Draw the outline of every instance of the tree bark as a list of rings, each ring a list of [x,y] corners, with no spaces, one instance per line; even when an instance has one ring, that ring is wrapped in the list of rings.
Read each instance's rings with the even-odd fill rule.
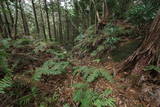
[[[47,20],[48,30],[48,32],[50,40],[52,40],[51,32],[50,25],[49,16],[48,9],[47,2],[48,1],[44,0],[45,8]]]
[[[0,29],[1,35],[4,39],[7,35],[7,32],[5,27],[4,24],[1,13],[0,14]]]
[[[23,23],[24,31],[25,35],[30,35],[29,29],[26,17],[25,12],[24,14],[23,3],[23,2],[25,2],[20,0],[19,3],[20,8],[21,12],[22,21]]]
[[[57,34],[56,25],[54,12],[54,5],[53,7],[54,3],[53,0],[50,0],[50,1],[52,4],[51,9],[52,7],[52,19],[53,23],[54,33],[55,41],[57,41]]]
[[[13,28],[14,23],[14,19],[12,15],[11,9],[10,9],[8,1],[4,2],[6,3],[6,6],[10,16],[12,28]]]
[[[15,15],[14,28],[14,37],[18,36],[17,35],[17,28],[18,16],[18,0],[16,0],[15,7]]]
[[[35,3],[33,2],[36,0],[31,0],[32,2],[33,11],[35,20],[36,27],[37,29],[37,33],[39,37],[40,35],[39,32],[40,34],[39,26],[38,22],[37,15],[35,7]]]
[[[2,11],[5,21],[4,20],[4,25],[5,25],[7,29],[8,37],[12,38],[11,33],[10,25],[5,11],[5,7],[3,3],[4,2],[0,3],[1,7],[2,7]]]
[[[46,41],[47,39],[45,27],[43,15],[42,11],[41,2],[40,0],[39,0],[40,10],[41,21],[42,25],[41,23],[43,32],[43,34]]]
[[[159,11],[151,26],[149,33],[146,37],[145,39],[139,48],[121,64],[120,69],[117,71],[121,72],[130,70],[131,71],[134,73],[139,74],[142,70],[143,72],[144,67],[150,64],[154,64],[158,66],[160,66],[160,9]]]
[[[62,26],[61,13],[60,2],[61,1],[57,0],[58,9],[59,21],[59,34],[60,42],[64,41],[63,40],[62,30]]]

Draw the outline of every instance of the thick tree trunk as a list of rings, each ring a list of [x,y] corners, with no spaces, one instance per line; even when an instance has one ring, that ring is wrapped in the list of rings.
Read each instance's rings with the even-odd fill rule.
[[[60,42],[64,41],[63,40],[62,30],[62,26],[61,13],[60,2],[61,1],[57,0],[58,9],[59,21],[59,34]]]
[[[4,20],[4,27],[5,25],[7,30],[8,36],[8,37],[12,38],[11,33],[10,25],[5,11],[5,7],[3,3],[4,2],[0,3],[1,7],[2,7],[2,11],[4,18],[5,22]]]
[[[8,1],[4,2],[6,3],[6,6],[10,16],[12,28],[13,28],[14,22],[14,18],[13,18],[11,10],[9,6],[9,2]]]
[[[57,34],[56,25],[54,12],[54,5],[53,7],[54,3],[53,0],[50,0],[50,1],[52,4],[51,9],[52,7],[52,18],[54,30],[54,33],[55,41],[57,41]]]
[[[129,57],[124,61],[120,67],[119,72],[127,71],[128,70],[133,71],[133,73],[141,73],[139,72],[143,71],[144,67],[150,64],[154,64],[158,66],[160,66],[160,11],[159,11],[155,19],[152,24],[150,29],[149,34],[145,39],[139,48]]]
[[[23,5],[24,1],[22,0],[23,1],[20,0],[19,2],[21,13],[22,20],[23,24],[24,30],[25,35],[30,35],[28,24],[25,13],[24,12]]]
[[[17,28],[18,16],[18,0],[16,0],[15,7],[15,15],[14,28],[14,37],[18,36],[17,35]]]
[[[50,40],[52,40],[51,32],[50,25],[49,16],[48,9],[47,2],[48,1],[44,0],[45,8],[47,20],[48,30],[48,32]]]
[[[41,4],[41,0],[39,0],[40,10],[41,22],[43,33],[45,40],[47,40],[46,32],[45,27],[43,15],[42,10]]]
[[[40,32],[39,27],[37,16],[36,9],[35,10],[35,5],[34,1],[36,0],[31,0],[32,2],[33,11],[35,20],[36,28],[37,28],[37,32],[38,36],[40,36],[39,33]]]

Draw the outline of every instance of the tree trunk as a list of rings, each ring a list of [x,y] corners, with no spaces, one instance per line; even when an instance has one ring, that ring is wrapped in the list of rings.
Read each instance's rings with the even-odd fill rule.
[[[56,25],[54,12],[54,6],[53,8],[54,3],[53,0],[50,0],[50,1],[52,4],[51,9],[52,7],[52,18],[54,30],[54,33],[55,41],[57,41],[57,34]]]
[[[48,32],[50,40],[52,40],[50,27],[50,24],[48,11],[47,1],[45,0],[44,0],[45,8],[47,20],[48,30]]]
[[[17,28],[18,16],[18,0],[16,0],[15,9],[15,15],[14,28],[14,37],[18,36],[17,35]]]
[[[14,23],[14,19],[12,15],[11,9],[10,9],[8,1],[4,2],[6,3],[6,6],[10,16],[12,28],[13,28]]]
[[[7,32],[5,27],[4,24],[1,13],[0,14],[0,33],[3,38],[5,38],[7,36]]]
[[[43,15],[42,11],[41,2],[40,0],[39,0],[40,10],[41,21],[42,25],[41,23],[43,32],[43,34],[46,41],[47,39],[45,27]]]
[[[25,1],[21,0],[23,1],[20,0],[19,2],[21,13],[22,20],[23,24],[24,30],[25,35],[30,35],[28,24],[25,13],[24,14],[23,3]]]
[[[40,36],[39,31],[40,33],[39,26],[37,17],[37,13],[36,12],[34,0],[31,0],[32,2],[33,11],[35,20],[36,28],[37,28],[37,32],[38,36]]]
[[[5,23],[3,24],[5,25],[7,29],[8,37],[12,38],[11,33],[11,31],[8,19],[6,14],[5,9],[3,2],[1,3],[0,4],[1,5],[4,18],[5,22],[4,20]]]
[[[139,48],[129,57],[124,61],[120,67],[121,68],[117,71],[121,72],[129,70],[131,71],[132,69],[133,73],[137,73],[136,74],[141,72],[142,70],[143,72],[144,67],[150,64],[154,64],[158,66],[160,66],[160,11],[159,11],[151,26],[149,33],[146,37],[145,39]]]
[[[62,30],[62,26],[61,13],[60,2],[61,1],[57,0],[58,9],[59,21],[59,34],[60,42],[64,41],[63,40]]]

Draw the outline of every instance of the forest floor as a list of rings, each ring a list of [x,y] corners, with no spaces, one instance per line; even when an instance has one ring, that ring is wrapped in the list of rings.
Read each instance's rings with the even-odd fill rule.
[[[31,53],[34,49],[35,48],[31,45],[26,45],[21,47],[17,47],[11,46],[11,48],[7,52],[11,53],[9,61],[9,65],[12,65],[16,63],[16,64],[13,69],[14,73],[13,81],[14,80],[28,83],[32,86],[33,85],[37,87],[38,87],[41,92],[42,95],[49,95],[57,93],[57,100],[55,101],[55,105],[50,107],[62,107],[65,103],[70,105],[74,107],[79,107],[80,104],[73,101],[73,94],[75,90],[75,88],[71,87],[73,84],[78,83],[84,82],[84,80],[81,76],[81,75],[76,76],[72,75],[73,69],[69,67],[67,69],[66,67],[67,73],[58,75],[42,75],[42,79],[40,81],[36,82],[32,82],[31,77],[32,73],[28,73],[26,72],[36,70],[36,68],[40,67],[48,60],[55,60],[59,62],[66,60],[70,62],[72,66],[80,66],[95,67],[99,69],[104,69],[112,74],[114,78],[113,77],[114,82],[109,82],[107,81],[103,78],[99,78],[94,81],[89,83],[90,88],[98,92],[103,92],[104,90],[109,88],[113,91],[111,95],[112,98],[114,98],[116,103],[117,107],[156,107],[159,103],[159,95],[157,94],[160,94],[159,86],[148,82],[143,81],[143,82],[139,81],[138,82],[136,77],[128,77],[130,76],[125,77],[124,74],[116,74],[116,72],[117,66],[121,63],[117,62],[112,61],[114,60],[109,60],[102,63],[103,62],[95,62],[92,58],[88,57],[86,57],[82,59],[76,58],[78,57],[66,58],[59,60],[55,59],[55,55],[50,53],[47,53],[46,50],[54,48],[55,47],[45,47],[45,50],[39,50],[38,53]],[[0,101],[4,101],[2,102],[0,107],[5,107],[6,104],[13,103],[8,100],[3,100],[6,98],[1,98]],[[29,104],[30,107],[35,107],[36,104]],[[149,94],[154,92],[154,95]],[[57,47],[60,48],[62,47]]]

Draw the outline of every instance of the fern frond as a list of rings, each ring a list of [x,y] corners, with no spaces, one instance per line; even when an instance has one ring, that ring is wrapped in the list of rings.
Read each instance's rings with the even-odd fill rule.
[[[40,80],[40,79],[43,73],[44,76],[45,75],[58,75],[64,73],[66,73],[66,68],[71,64],[69,62],[65,62],[63,61],[59,62],[55,62],[52,60],[48,60],[50,61],[46,61],[43,65],[42,67],[38,68],[35,70],[35,74],[33,75],[33,79],[36,80]]]
[[[0,81],[0,93],[3,94],[6,92],[6,89],[12,87],[13,82],[12,84],[12,78],[10,76],[6,76],[1,80]]]
[[[74,70],[73,75],[76,75],[74,76],[81,74],[83,76],[84,80],[86,80],[88,82],[92,82],[99,78],[100,77],[102,77],[111,82],[112,81],[112,77],[106,70],[102,69],[98,69],[94,67],[80,66],[79,67],[75,67],[73,68]]]

